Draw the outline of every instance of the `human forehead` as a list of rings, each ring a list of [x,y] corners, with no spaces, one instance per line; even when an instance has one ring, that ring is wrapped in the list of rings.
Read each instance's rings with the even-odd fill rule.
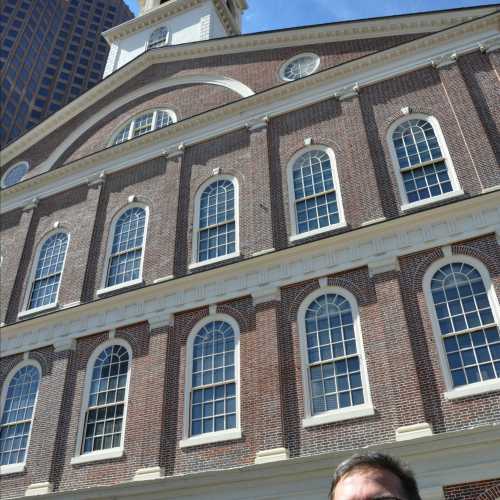
[[[359,467],[345,474],[337,484],[334,494],[333,500],[406,500],[400,479],[393,473],[387,469],[371,467]]]

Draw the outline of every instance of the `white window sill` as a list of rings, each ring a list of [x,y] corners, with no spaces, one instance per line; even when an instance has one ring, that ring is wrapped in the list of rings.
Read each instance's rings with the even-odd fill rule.
[[[242,433],[240,429],[230,429],[232,430],[227,430],[210,433],[184,439],[179,442],[179,448],[185,448],[207,444],[220,442],[232,440],[237,440],[242,438]]]
[[[74,465],[95,462],[107,460],[117,458],[124,456],[124,452],[123,448],[117,448],[113,449],[93,452],[73,457],[71,460],[71,464]]]
[[[340,222],[340,223],[322,228],[298,234],[294,234],[289,237],[289,242],[293,242],[314,236],[320,234],[333,231],[347,226],[346,222]]]
[[[446,392],[444,394],[445,399],[451,400],[473,396],[483,394],[494,391],[500,391],[500,379],[494,379],[483,382],[480,382],[464,386],[459,387]]]
[[[464,195],[464,193],[461,189],[456,191],[453,191],[445,194],[423,200],[418,201],[401,205],[401,210],[402,212],[406,211],[423,206],[429,205],[444,200],[450,199]]]
[[[113,292],[118,290],[125,289],[144,283],[144,280],[141,278],[133,280],[108,287],[107,287],[99,289],[96,293],[97,295],[98,296]]]
[[[26,465],[25,463],[18,463],[14,464],[4,465],[0,466],[0,475],[6,475],[11,474],[20,473],[25,471]]]
[[[339,410],[335,410],[312,416],[307,417],[302,420],[302,426],[305,428],[346,420],[375,415],[375,411],[373,405],[360,405],[360,406],[345,408]]]
[[[20,319],[32,316],[43,312],[47,312],[55,310],[59,308],[59,304],[57,302],[55,303],[49,304],[35,308],[19,312],[18,317]]]
[[[188,267],[189,270],[198,268],[206,266],[227,260],[235,258],[240,256],[240,252],[234,252],[236,253],[229,254],[219,257],[199,262],[195,262],[191,263]]]

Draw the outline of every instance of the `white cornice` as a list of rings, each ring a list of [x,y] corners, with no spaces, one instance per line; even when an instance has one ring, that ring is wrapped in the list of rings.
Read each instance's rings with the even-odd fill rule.
[[[13,324],[2,328],[2,357],[53,344],[63,339],[76,338],[142,321],[157,320],[178,312],[222,302],[249,295],[260,296],[268,294],[270,286],[278,288],[291,284],[367,265],[383,267],[389,260],[402,255],[441,246],[491,233],[500,232],[500,208],[496,192],[428,210],[317,241],[264,255],[237,263],[153,285]]]
[[[366,38],[416,32],[425,32],[448,29],[399,46],[389,51],[373,54],[372,57],[389,52],[394,55],[399,53],[412,52],[412,49],[429,50],[432,46],[453,38],[454,35],[465,36],[482,28],[485,24],[495,26],[498,36],[498,20],[492,19],[491,14],[497,10],[493,8],[470,9],[445,13],[430,14],[346,23],[244,36],[225,38],[190,44],[171,46],[166,50],[156,50],[148,51],[120,69],[49,117],[8,146],[2,151],[2,164],[6,164],[14,158],[93,104],[153,64],[182,60],[290,46],[329,42],[360,38]],[[453,28],[449,27],[479,16],[488,16]],[[359,61],[368,62],[368,58],[364,57]],[[313,83],[311,76],[306,82]],[[484,45],[488,41],[478,41]]]
[[[86,182],[88,178],[102,172],[111,173],[176,150],[181,143],[187,146],[213,138],[244,127],[265,117],[274,117],[332,97],[344,97],[346,88],[359,90],[374,83],[386,80],[419,68],[430,66],[433,62],[452,53],[456,57],[479,49],[479,44],[488,44],[489,40],[498,36],[500,13],[457,27],[340,65],[295,82],[291,82],[179,122],[173,125],[96,153],[3,190],[1,213],[23,206],[34,197],[46,197]],[[84,133],[85,123],[80,133]]]

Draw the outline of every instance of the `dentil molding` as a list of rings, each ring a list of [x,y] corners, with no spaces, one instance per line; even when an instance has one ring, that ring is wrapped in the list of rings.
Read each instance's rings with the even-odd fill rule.
[[[500,208],[496,192],[410,215],[296,247],[250,259],[220,268],[160,283],[76,307],[61,310],[56,313],[2,327],[2,357],[54,344],[67,346],[72,339],[149,320],[152,328],[173,323],[171,314],[251,295],[258,301],[276,297],[276,290],[281,287],[306,280],[319,278],[358,267],[369,265],[373,272],[394,269],[396,257],[430,248],[439,247],[482,235],[500,232]]]

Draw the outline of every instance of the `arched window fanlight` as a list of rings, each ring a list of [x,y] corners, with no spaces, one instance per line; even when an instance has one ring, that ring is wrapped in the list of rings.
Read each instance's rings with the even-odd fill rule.
[[[320,59],[318,55],[311,53],[307,53],[305,54],[300,54],[287,61],[280,69],[280,78],[285,81],[293,81],[310,75],[317,71],[320,63]]]
[[[116,145],[145,134],[154,130],[162,128],[177,122],[177,117],[172,110],[162,110],[152,110],[137,116],[128,122],[115,134],[112,141],[112,145]]]
[[[8,169],[2,178],[1,185],[2,188],[7,188],[12,186],[16,184],[21,181],[28,171],[29,169],[29,164],[25,161],[23,161],[14,165]]]

